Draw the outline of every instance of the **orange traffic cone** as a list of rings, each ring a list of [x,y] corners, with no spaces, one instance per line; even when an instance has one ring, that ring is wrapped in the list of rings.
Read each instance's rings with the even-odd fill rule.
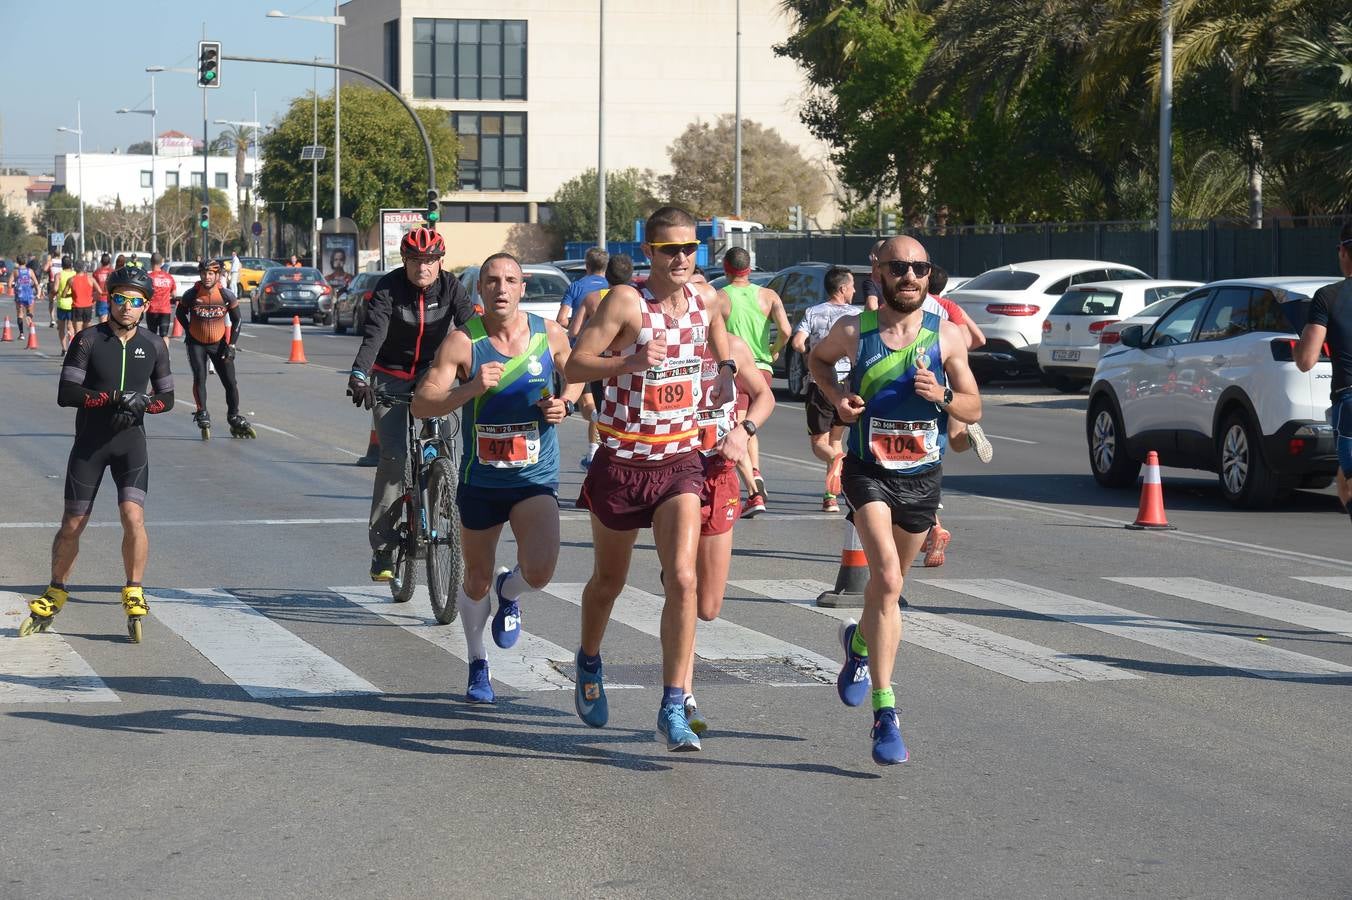
[[[6,315],[3,325],[3,331],[0,335],[0,342],[12,342],[13,340],[11,324],[9,319]]]
[[[1135,530],[1171,530],[1176,528],[1167,522],[1164,506],[1158,456],[1157,451],[1148,451],[1143,480],[1142,491],[1138,514],[1135,522],[1124,527]]]
[[[172,326],[170,338],[171,340],[177,338],[183,337],[184,331],[180,322],[175,312],[172,317]]]
[[[25,349],[31,350],[35,350],[39,348],[37,336],[37,329],[31,326],[28,330],[28,337]],[[58,323],[63,325],[65,323]]]
[[[867,560],[856,530],[849,520],[844,521],[844,538],[839,569],[834,589],[820,594],[816,601],[818,606],[835,608],[842,607],[862,607],[864,603],[864,589],[868,580]]]
[[[376,429],[372,428],[370,431],[368,446],[365,456],[361,457],[355,464],[360,467],[374,467],[378,465],[379,461],[379,441]]]
[[[300,320],[299,316],[293,316],[292,346],[291,347],[290,357],[286,362],[296,364],[306,364],[308,361],[305,356],[303,347]]]

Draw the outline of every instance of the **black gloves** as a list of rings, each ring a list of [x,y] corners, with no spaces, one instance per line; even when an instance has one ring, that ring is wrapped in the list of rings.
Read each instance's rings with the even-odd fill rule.
[[[232,361],[236,355],[236,349],[234,345],[228,342],[224,344],[221,353],[221,359],[224,361]]]
[[[372,388],[365,378],[355,373],[349,376],[348,386],[348,393],[351,397],[355,406],[362,407],[368,410],[372,409],[374,402],[374,393]]]
[[[144,393],[132,391],[120,391],[115,394],[113,405],[112,429],[118,432],[139,426],[142,422],[145,411],[149,403],[150,398]]]

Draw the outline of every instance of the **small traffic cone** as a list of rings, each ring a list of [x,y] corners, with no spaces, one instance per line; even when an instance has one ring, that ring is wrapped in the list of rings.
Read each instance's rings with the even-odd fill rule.
[[[184,336],[184,331],[181,324],[175,313],[172,318],[173,319],[170,340],[180,338]]]
[[[290,357],[286,362],[294,364],[308,364],[303,347],[300,320],[299,316],[293,316],[292,346],[291,347]]]
[[[0,342],[12,342],[13,340],[11,323],[7,315],[4,320],[3,331],[0,335]]]
[[[848,518],[844,523],[844,538],[839,569],[834,589],[820,594],[816,602],[818,606],[834,608],[847,607],[862,607],[864,603],[864,590],[868,580],[867,560],[856,530]]]
[[[380,449],[378,435],[376,429],[371,428],[366,454],[357,461],[355,465],[359,467],[374,467],[378,465],[379,461],[379,453]]]
[[[36,328],[29,328],[27,341],[25,349],[32,350],[40,349],[39,347]]]
[[[1143,480],[1142,491],[1138,514],[1135,522],[1124,527],[1135,530],[1172,530],[1176,528],[1167,522],[1164,506],[1158,456],[1157,451],[1148,451]]]

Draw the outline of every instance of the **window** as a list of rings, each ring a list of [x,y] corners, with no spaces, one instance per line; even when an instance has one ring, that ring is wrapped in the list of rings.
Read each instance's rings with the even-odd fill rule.
[[[1285,334],[1299,334],[1307,318],[1309,301],[1292,294],[1270,290],[1254,291],[1250,308],[1250,332],[1273,332]]]
[[[464,203],[442,203],[442,222],[471,222],[527,223],[529,219],[528,204]]]
[[[962,286],[963,290],[1017,291],[1029,288],[1038,278],[1037,274],[1032,272],[1005,270],[1001,269],[987,272],[977,276]],[[1062,293],[1065,288],[1063,287],[1055,293]]]
[[[1148,306],[1152,305],[1161,300],[1169,300],[1182,295],[1186,293],[1189,288],[1185,286],[1171,286],[1167,287],[1152,288],[1145,291],[1145,299]]]
[[[148,170],[140,170],[140,186],[143,188],[149,188],[153,186],[152,176],[152,171]]]
[[[390,20],[384,24],[384,80],[398,91],[400,89],[399,78],[400,67],[399,50],[399,20]]]
[[[1167,346],[1189,341],[1195,324],[1210,294],[1204,293],[1185,300],[1158,321],[1155,327],[1151,341],[1151,347]]]
[[[204,185],[204,173],[196,171],[190,172],[190,183],[193,188],[202,188]]]
[[[522,113],[451,113],[452,125],[460,138],[459,183],[461,190],[503,191],[524,191],[526,187],[526,115]]]
[[[1100,316],[1117,314],[1121,300],[1121,293],[1104,289],[1072,290],[1065,293],[1052,309],[1051,315],[1064,316]]]
[[[526,100],[526,21],[517,20],[430,19],[413,19],[414,36],[413,95],[419,99]],[[389,39],[387,34],[387,61],[389,57]]]
[[[1249,321],[1250,289],[1243,287],[1222,287],[1216,291],[1214,298],[1202,320],[1196,339],[1200,341],[1220,340],[1246,333],[1249,329]]]
[[[228,173],[221,172],[219,173],[215,173],[214,180],[214,187],[221,189],[228,189],[229,185]]]
[[[178,187],[180,182],[180,177],[179,172],[175,171],[165,173],[165,187]]]
[[[1107,270],[1107,280],[1142,280],[1148,277],[1141,272],[1129,269],[1121,269],[1111,268]]]

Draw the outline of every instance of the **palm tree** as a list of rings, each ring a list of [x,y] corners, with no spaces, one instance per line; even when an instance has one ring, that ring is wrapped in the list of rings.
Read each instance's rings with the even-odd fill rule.
[[[244,214],[245,207],[252,202],[247,196],[245,185],[247,156],[252,143],[256,138],[256,129],[251,126],[237,125],[229,125],[222,130],[212,143],[212,149],[233,153],[235,157],[236,206],[240,213],[239,220],[242,227],[247,218]],[[248,236],[242,232],[241,235],[247,246]]]
[[[1282,125],[1273,144],[1283,158],[1303,160],[1306,164],[1290,175],[1287,186],[1293,194],[1306,200],[1305,209],[1320,208],[1327,212],[1342,212],[1352,208],[1352,158],[1347,151],[1352,145],[1352,23],[1333,23],[1325,33],[1290,37],[1281,43],[1271,59],[1278,76],[1277,97],[1282,110]]]

